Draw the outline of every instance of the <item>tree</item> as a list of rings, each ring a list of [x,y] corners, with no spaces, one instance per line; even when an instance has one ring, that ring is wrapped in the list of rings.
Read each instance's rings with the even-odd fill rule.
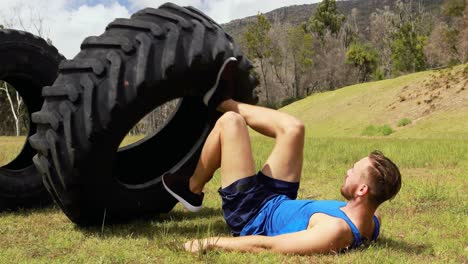
[[[309,22],[309,27],[311,31],[317,33],[319,37],[323,40],[326,30],[328,30],[336,36],[340,30],[341,27],[345,20],[345,16],[338,12],[336,6],[336,0],[323,0],[319,5],[316,10],[314,14],[310,17]]]
[[[0,81],[0,91],[2,91],[6,94],[8,101],[10,105],[10,109],[15,121],[16,135],[16,136],[20,136],[21,134],[21,122],[22,110],[23,102],[21,97],[17,91],[14,91],[14,96],[15,98],[13,100],[11,93],[10,95],[10,90],[13,90],[6,82]]]
[[[463,15],[463,19],[461,23],[462,29],[460,32],[457,45],[459,53],[460,59],[463,63],[467,63],[468,61],[468,4],[465,4],[465,7]]]
[[[389,77],[393,69],[392,58],[392,48],[391,50],[392,37],[395,31],[394,22],[395,18],[395,14],[390,9],[388,5],[383,9],[378,9],[371,14],[370,21],[370,40],[372,44],[376,49],[379,56],[379,67],[382,71],[385,77]]]
[[[392,23],[394,27],[391,46],[392,54],[393,70],[401,72],[412,72],[424,70],[427,64],[424,52],[424,48],[427,43],[428,36],[430,32],[431,24],[427,14],[420,4],[417,9],[413,5],[413,1],[405,2],[399,0],[396,2],[395,13]]]
[[[314,62],[310,74],[304,75],[304,82],[309,83],[308,93],[332,90],[352,84],[354,84],[359,77],[357,68],[346,63],[346,54],[347,50],[342,36],[335,37],[328,31],[322,40],[314,37]],[[344,34],[341,31],[340,34]]]
[[[420,1],[415,1],[411,0],[405,1],[397,0],[392,11],[387,5],[384,9],[379,9],[371,15],[370,26],[370,39],[379,54],[379,71],[382,71],[384,76],[387,77],[396,72],[412,72],[422,70],[427,67],[427,59],[424,52],[424,49],[433,26],[432,16],[426,11]]]
[[[175,111],[180,100],[181,99],[177,98],[167,102],[159,106],[149,113],[144,117],[130,130],[128,134],[132,136],[144,135],[148,135],[153,134],[163,127],[174,112]]]
[[[442,25],[436,29],[431,35],[430,44],[431,48],[427,50],[430,55],[435,55],[439,52],[434,48],[438,46],[446,48],[447,56],[449,58],[441,58],[441,61],[448,61],[447,64],[451,65],[466,61],[467,60],[468,46],[467,34],[468,20],[468,13],[467,6],[468,6],[464,0],[445,0],[445,1],[441,8],[442,13],[445,17],[445,21],[440,23]],[[464,18],[464,12],[466,13]]]
[[[463,13],[467,4],[466,4],[465,0],[446,0],[443,5],[442,8],[442,14],[444,14],[446,16],[456,17],[460,17],[463,16]]]
[[[3,15],[0,20],[6,28],[17,29],[33,33],[49,41],[50,32],[50,28],[46,24],[47,14],[44,14],[31,4],[18,3],[5,13],[9,15]]]
[[[353,65],[359,69],[360,81],[364,82],[368,80],[368,76],[375,71],[377,66],[378,60],[378,55],[376,51],[371,45],[354,42],[350,47],[346,55],[346,59],[347,63]]]
[[[306,32],[302,26],[298,26],[293,28],[288,31],[288,45],[292,54],[293,62],[294,81],[293,84],[294,98],[298,98],[304,95],[303,89],[301,86],[301,81],[302,77],[309,68],[313,65],[313,61],[314,51],[312,35]],[[305,94],[307,95],[307,91]]]
[[[270,100],[268,90],[267,76],[266,63],[267,59],[271,57],[273,51],[271,38],[268,35],[269,30],[271,29],[271,25],[265,15],[259,13],[257,16],[257,22],[249,26],[243,36],[243,40],[245,44],[247,49],[247,54],[251,57],[249,58],[258,59],[261,68],[263,83],[265,88],[266,98],[267,104],[270,104]]]
[[[391,46],[392,50],[392,58],[395,70],[403,72],[412,72],[424,70],[426,67],[426,58],[424,52],[424,47],[427,42],[427,37],[417,34],[414,29],[410,22],[406,22],[398,28],[397,32],[393,35],[393,41]]]
[[[0,106],[0,120],[2,120],[0,127],[0,132],[7,133],[12,133],[8,126],[12,126],[12,118],[14,121],[16,129],[16,135],[20,135],[23,131],[28,129],[29,117],[27,110],[19,93],[11,86],[0,80],[0,101],[5,104]],[[37,35],[42,38],[47,39],[50,45],[52,42],[48,37],[50,34],[50,30],[46,25],[45,16],[43,15],[31,5],[26,5],[18,4],[8,11],[8,15],[0,17],[0,22],[3,23],[0,27],[0,29],[6,28],[17,29],[30,32]],[[11,117],[6,114],[11,112]]]
[[[365,36],[361,36],[358,24],[358,17],[360,13],[359,9],[354,7],[351,11],[351,13],[346,19],[341,28],[341,30],[340,34],[344,43],[345,47],[347,48],[353,43],[361,38],[365,38]]]
[[[285,89],[275,89],[278,90],[283,90],[284,92],[281,97],[289,96],[293,88],[291,84],[292,77],[290,73],[291,55],[290,49],[288,45],[287,33],[291,26],[290,24],[286,23],[285,24],[275,23],[272,27],[269,32],[270,39],[272,40],[272,55],[269,61],[272,69],[272,73],[274,74],[273,79]]]
[[[449,26],[444,22],[439,22],[436,26],[432,32],[428,40],[428,45],[425,46],[424,51],[427,58],[428,64],[431,67],[437,67],[445,65],[448,65],[452,58],[452,54],[450,54],[451,49],[447,42],[446,36],[446,32],[450,30]]]

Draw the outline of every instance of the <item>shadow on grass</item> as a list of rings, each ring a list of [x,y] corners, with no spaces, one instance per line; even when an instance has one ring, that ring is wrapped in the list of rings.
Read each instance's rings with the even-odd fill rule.
[[[157,218],[160,220],[182,221],[195,219],[204,218],[208,218],[212,217],[223,216],[222,209],[220,208],[209,208],[205,207],[200,211],[196,213],[192,213],[187,211],[172,211],[168,213],[164,214],[162,214]]]
[[[143,218],[136,220],[123,223],[106,224],[103,226],[81,227],[75,224],[75,229],[88,235],[93,236],[99,236],[103,238],[110,237],[120,237],[124,238],[135,237],[142,237],[150,239],[156,239],[163,236],[172,236],[197,237],[204,236],[208,233],[216,235],[220,234],[225,235],[229,235],[229,230],[223,218],[221,209],[209,208],[205,208],[197,213],[193,213],[181,211],[174,211],[154,217]]]
[[[206,236],[207,233],[229,235],[229,230],[222,216],[222,212],[221,208],[210,208],[206,207],[197,213],[192,213],[187,211],[175,210],[168,213],[155,216],[141,217],[137,220],[112,223],[105,223],[104,226],[97,226],[83,227],[73,224],[70,220],[69,224],[74,225],[74,229],[87,235],[92,236],[98,236],[102,238],[111,237],[120,237],[124,238],[135,237],[145,237],[151,239],[158,238],[162,236],[178,236],[193,237]],[[32,215],[49,215],[52,213],[58,213],[62,214],[61,209],[54,205],[49,205],[41,208],[34,208],[28,209],[24,208],[16,210],[8,210],[0,212],[0,217],[4,216],[13,215],[23,217],[28,217]]]
[[[62,211],[59,208],[52,204],[53,205],[50,204],[46,205],[40,205],[36,208],[22,208],[11,210],[13,209],[7,209],[3,211],[0,211],[0,217],[3,216],[11,215],[24,216],[24,217],[38,214],[48,214]]]
[[[393,251],[397,251],[406,253],[411,254],[421,254],[428,250],[432,249],[429,245],[421,243],[416,244],[412,243],[409,243],[402,240],[393,239],[393,238],[384,237],[380,239],[379,239],[377,243],[373,245],[379,249],[383,249],[387,248]]]

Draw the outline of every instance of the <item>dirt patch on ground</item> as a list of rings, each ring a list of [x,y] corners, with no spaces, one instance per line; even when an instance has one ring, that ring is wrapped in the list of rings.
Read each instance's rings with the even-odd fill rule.
[[[436,71],[430,74],[429,77],[420,82],[410,85],[405,86],[398,92],[396,97],[392,102],[388,104],[387,109],[397,118],[409,118],[413,121],[417,121],[422,118],[430,114],[440,111],[465,107],[468,105],[468,65],[455,69],[444,69]]]

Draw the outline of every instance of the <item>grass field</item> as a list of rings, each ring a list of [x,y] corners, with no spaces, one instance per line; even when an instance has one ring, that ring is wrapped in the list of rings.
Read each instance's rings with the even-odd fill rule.
[[[396,125],[401,117],[385,107],[379,106],[377,98],[391,102],[395,101],[403,88],[427,80],[432,73],[425,72],[386,81],[349,87],[332,92],[312,96],[282,109],[304,120],[307,130],[303,176],[298,198],[311,199],[341,199],[339,191],[345,172],[354,162],[375,149],[381,150],[399,165],[402,173],[403,185],[400,193],[394,200],[386,203],[380,209],[383,219],[380,241],[363,250],[355,250],[342,255],[286,256],[271,253],[251,254],[213,251],[207,254],[191,254],[180,250],[178,246],[186,240],[214,235],[229,235],[220,210],[221,203],[216,191],[220,184],[218,175],[209,183],[205,192],[205,208],[198,214],[189,213],[178,204],[172,212],[150,220],[135,221],[127,224],[82,229],[72,224],[57,207],[0,213],[0,263],[246,263],[468,263],[468,132],[467,127],[468,105],[466,100],[449,108],[444,108],[443,103],[432,112],[420,116],[414,111],[400,104],[404,116],[410,113],[411,124],[400,128]],[[0,137],[0,165],[12,159],[22,146],[24,138]],[[252,141],[257,168],[259,169],[273,147],[274,141],[254,134]],[[359,134],[369,124],[381,125],[388,122],[397,132],[385,137],[363,137]],[[372,111],[363,106],[363,96],[369,98],[365,104],[375,104]],[[334,113],[327,120],[327,109]],[[466,91],[461,91],[458,96],[466,96]],[[126,138],[130,142],[139,138]]]

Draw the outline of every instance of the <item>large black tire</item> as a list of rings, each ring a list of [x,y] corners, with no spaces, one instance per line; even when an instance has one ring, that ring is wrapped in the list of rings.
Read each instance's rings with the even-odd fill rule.
[[[157,9],[149,8],[139,11],[129,19],[117,19],[108,25],[105,33],[98,37],[88,37],[81,45],[82,50],[72,61],[64,61],[60,66],[60,74],[53,86],[43,88],[45,101],[41,111],[32,115],[33,121],[38,124],[38,132],[30,138],[31,145],[39,151],[33,160],[43,176],[44,184],[68,217],[79,225],[99,224],[150,216],[171,210],[177,202],[164,189],[161,183],[161,176],[166,172],[176,172],[189,176],[193,171],[202,146],[218,115],[215,111],[208,111],[202,101],[202,95],[213,86],[218,72],[225,60],[234,55],[238,60],[236,75],[238,81],[235,99],[256,104],[257,99],[253,92],[258,81],[249,73],[253,66],[243,55],[231,37],[209,18],[194,8],[184,8],[168,3]],[[160,105],[175,98],[182,98],[173,115],[162,129],[138,143],[119,149],[119,145],[130,129],[144,116]]]
[[[29,113],[37,111],[41,108],[43,101],[41,94],[41,90],[43,86],[52,84],[56,78],[58,73],[58,65],[63,58],[54,47],[42,39],[27,32],[14,30],[0,29],[0,79],[9,83],[19,92],[27,108]],[[42,183],[41,177],[34,166],[32,159],[36,152],[27,141],[21,151],[15,159],[8,164],[0,168],[0,210],[35,207],[50,204],[51,200],[47,192]],[[30,121],[28,136],[36,133],[36,125]]]

